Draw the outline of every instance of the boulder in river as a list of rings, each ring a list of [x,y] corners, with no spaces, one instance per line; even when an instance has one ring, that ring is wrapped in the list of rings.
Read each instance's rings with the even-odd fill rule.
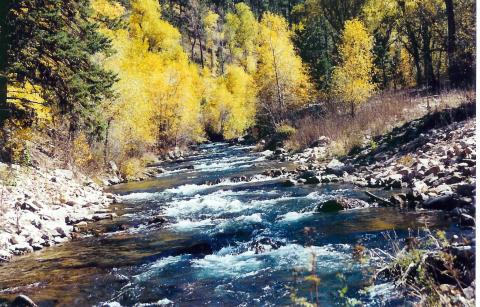
[[[316,210],[318,212],[336,212],[344,210],[362,208],[367,208],[371,206],[365,201],[359,199],[351,198],[337,197],[339,198],[332,199],[321,203],[317,205]]]
[[[282,183],[283,186],[286,187],[290,187],[295,186],[296,182],[295,181],[291,179],[288,179],[283,182]]]
[[[209,255],[213,253],[213,250],[210,244],[205,242],[201,242],[190,246],[180,248],[174,251],[174,256],[176,256],[184,254],[190,254],[193,256],[198,256],[196,257],[202,256]]]
[[[464,200],[454,196],[455,195],[446,195],[444,196],[443,196],[431,198],[425,201],[422,206],[427,209],[438,210],[448,210],[446,211],[452,210],[457,207],[463,207],[468,206],[471,204]]]
[[[14,300],[11,305],[11,307],[38,307],[38,305],[31,299],[27,296],[22,294],[19,294]]]

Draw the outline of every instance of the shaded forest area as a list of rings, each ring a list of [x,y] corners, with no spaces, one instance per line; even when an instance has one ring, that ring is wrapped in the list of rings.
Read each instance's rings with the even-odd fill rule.
[[[471,0],[344,0],[232,1],[166,0],[91,0],[71,1],[49,0],[10,1],[1,3],[0,69],[1,77],[0,113],[2,160],[31,165],[35,151],[39,151],[72,167],[89,172],[101,171],[111,160],[117,163],[125,177],[133,177],[158,153],[210,139],[234,139],[249,133],[257,138],[286,139],[298,137],[297,131],[305,132],[303,113],[311,114],[315,109],[325,120],[343,115],[355,118],[361,105],[393,91],[416,89],[428,93],[437,93],[455,88],[471,88],[475,78],[475,2]]]

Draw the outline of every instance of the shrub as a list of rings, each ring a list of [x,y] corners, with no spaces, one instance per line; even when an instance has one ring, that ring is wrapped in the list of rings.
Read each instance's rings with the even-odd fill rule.
[[[91,152],[91,150],[86,138],[85,134],[82,133],[74,140],[73,145],[73,160],[74,164],[82,169],[84,169],[88,167],[94,160],[94,158]]]
[[[144,167],[140,159],[136,158],[130,158],[120,164],[120,172],[123,177],[127,180],[132,180],[136,178],[140,175],[141,175],[144,170]]]

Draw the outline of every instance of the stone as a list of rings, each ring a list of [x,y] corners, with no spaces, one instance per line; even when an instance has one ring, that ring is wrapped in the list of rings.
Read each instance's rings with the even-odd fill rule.
[[[475,185],[471,184],[459,184],[456,188],[456,192],[461,196],[470,196],[474,195]]]
[[[454,195],[444,195],[446,196],[441,196],[432,198],[425,201],[422,206],[427,209],[440,210],[445,210],[449,211],[452,210],[457,207],[462,207],[467,206],[470,204],[469,203],[465,201],[458,198],[454,197]]]
[[[111,171],[116,174],[116,172],[117,174],[119,170],[117,164],[113,161],[109,161],[108,163],[110,170]]]
[[[353,209],[366,208],[371,207],[368,203],[364,201],[359,199],[351,198],[338,197],[321,203],[317,205],[316,210],[318,212],[337,212],[343,210]]]
[[[414,192],[423,193],[427,191],[428,190],[428,186],[422,181],[416,181],[413,183],[413,187],[412,189]]]
[[[338,176],[342,176],[344,172],[349,172],[353,169],[352,168],[345,165],[345,164],[341,162],[336,159],[332,159],[327,165],[326,168],[326,172],[329,174],[333,174]]]
[[[163,216],[157,216],[148,221],[148,224],[162,224],[167,222],[167,219]]]
[[[21,243],[10,246],[10,250],[12,250],[15,255],[20,255],[24,254],[28,252],[32,252],[33,250],[33,248],[26,242],[22,242],[24,243]]]
[[[445,183],[450,184],[454,184],[459,183],[463,181],[463,177],[458,174],[453,174],[453,175],[445,180]]]
[[[38,305],[31,299],[28,296],[21,294],[17,296],[11,304],[10,306],[13,307],[38,307]]]
[[[94,214],[92,218],[95,221],[103,220],[108,219],[112,219],[117,216],[116,215],[115,213],[100,213],[98,214]]]
[[[395,194],[390,197],[390,202],[391,202],[396,205],[400,205],[398,206],[403,207],[405,205],[406,201],[406,195],[404,194]]]
[[[316,172],[311,170],[305,170],[307,171],[302,171],[297,177],[297,179],[307,179],[311,177],[315,177],[316,176]]]
[[[321,178],[321,182],[324,183],[329,183],[338,182],[339,180],[339,179],[336,175],[332,174],[327,174],[329,175],[322,175]]]
[[[2,262],[6,262],[10,260],[12,256],[8,251],[4,250],[0,250],[0,263]]]
[[[61,237],[65,237],[67,236],[67,232],[61,227],[56,227],[55,230],[58,234]]]
[[[452,188],[449,185],[443,184],[439,185],[431,190],[438,194],[445,195],[453,194]]]
[[[306,178],[305,184],[317,184],[321,183],[321,180],[319,176],[314,176]]]
[[[32,212],[36,212],[40,210],[40,209],[37,205],[33,204],[34,203],[30,201],[26,201],[19,205],[20,208],[24,210],[27,210]]]
[[[468,227],[472,227],[475,226],[475,218],[467,214],[463,213],[459,216],[460,220],[459,224],[462,226]]]
[[[285,187],[291,187],[296,185],[294,184],[296,184],[294,180],[290,179],[288,179],[284,181],[283,180],[282,185]]]
[[[310,146],[311,148],[318,147],[323,147],[327,145],[331,142],[330,138],[329,138],[325,136],[320,136],[317,140],[311,143]]]
[[[444,168],[439,165],[435,165],[429,168],[429,169],[425,171],[425,176],[427,176],[431,174],[436,175],[441,171],[444,170],[442,169]]]

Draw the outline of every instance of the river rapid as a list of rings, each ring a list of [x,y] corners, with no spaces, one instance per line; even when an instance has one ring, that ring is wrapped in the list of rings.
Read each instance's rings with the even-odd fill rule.
[[[100,234],[83,237],[64,244],[20,257],[0,267],[0,307],[20,293],[25,293],[41,306],[277,306],[292,305],[292,295],[328,306],[358,302],[371,306],[393,306],[406,304],[405,297],[388,281],[377,281],[372,287],[371,280],[380,259],[374,256],[359,259],[355,254],[355,245],[360,244],[369,249],[389,247],[384,235],[387,230],[401,238],[426,225],[431,229],[455,230],[440,212],[418,211],[403,211],[392,208],[371,208],[345,211],[337,213],[315,213],[315,205],[338,195],[365,199],[363,192],[350,185],[299,185],[285,188],[280,177],[275,179],[260,174],[263,170],[275,167],[296,167],[269,160],[263,153],[254,153],[251,147],[222,144],[200,145],[197,154],[179,162],[164,164],[165,173],[152,180],[112,186],[112,192],[122,195],[123,202],[113,206],[119,217],[111,221],[103,221],[96,224]],[[304,279],[311,274],[319,278],[318,290],[313,287],[312,278]],[[230,179],[238,176],[254,176],[247,182]],[[165,223],[152,223],[152,219],[160,215],[165,219]]]

